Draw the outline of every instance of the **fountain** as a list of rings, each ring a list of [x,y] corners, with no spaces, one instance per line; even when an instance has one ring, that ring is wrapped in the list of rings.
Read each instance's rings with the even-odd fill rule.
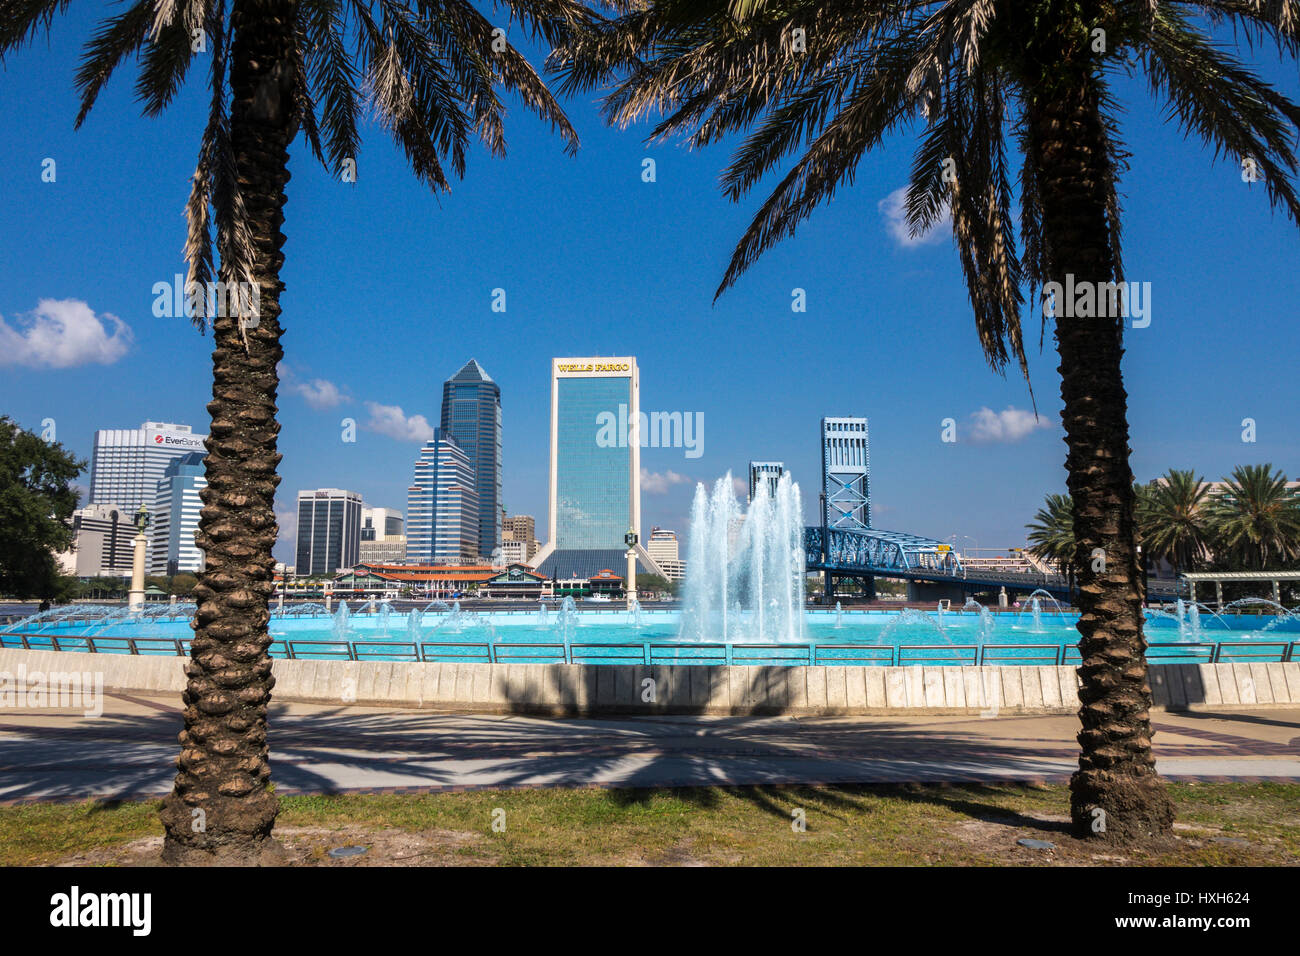
[[[384,637],[388,637],[391,612],[391,605],[389,601],[384,601],[379,606],[378,613],[379,627]]]
[[[835,608],[835,623],[834,627],[837,629],[842,629],[842,606],[840,601],[837,601]]]
[[[422,613],[413,609],[407,614],[406,625],[407,641],[418,645],[422,636]]]
[[[538,609],[535,621],[538,626],[544,628],[548,626],[548,609],[545,603],[539,601]]]
[[[805,589],[802,506],[798,485],[783,474],[773,495],[761,484],[746,513],[741,513],[730,471],[708,492],[703,484],[697,485],[691,516],[688,567],[680,634],[686,639],[767,642],[803,640]]]
[[[642,626],[642,610],[639,600],[633,598],[629,614],[629,621],[638,631]]]
[[[349,640],[350,627],[348,606],[346,600],[340,602],[333,616],[332,625],[332,631],[335,639],[341,641]]]
[[[1058,616],[1063,615],[1065,611],[1061,604],[1048,592],[1042,589],[1037,589],[1028,596],[1026,605],[1021,608],[1017,615],[1017,621],[1023,618],[1027,610],[1030,614],[1033,622],[1029,632],[1037,634],[1044,633],[1042,619],[1044,598],[1052,603],[1054,611]]]
[[[566,646],[570,643],[577,620],[576,604],[572,595],[566,595],[561,603],[561,607],[556,616],[557,620],[556,630]]]
[[[1285,610],[1263,628],[1260,633],[1266,633],[1291,622],[1300,621],[1300,606],[1289,610]]]

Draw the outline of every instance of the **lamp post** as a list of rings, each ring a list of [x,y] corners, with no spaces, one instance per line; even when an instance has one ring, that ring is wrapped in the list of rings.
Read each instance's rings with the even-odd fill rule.
[[[143,502],[134,518],[134,524],[137,530],[134,540],[132,582],[127,606],[131,610],[139,610],[145,602],[144,581],[146,546],[145,531],[150,522],[150,516]]]
[[[635,549],[638,541],[638,536],[634,528],[630,527],[624,539],[628,549],[626,554],[628,562],[626,585],[626,595],[628,611],[632,610],[636,592],[636,574],[635,565],[636,553]]]

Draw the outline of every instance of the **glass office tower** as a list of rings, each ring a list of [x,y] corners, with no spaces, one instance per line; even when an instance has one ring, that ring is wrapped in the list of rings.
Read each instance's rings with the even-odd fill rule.
[[[472,358],[451,378],[444,383],[440,426],[443,434],[451,437],[468,458],[474,473],[474,488],[477,498],[478,525],[476,535],[480,555],[487,558],[500,548],[502,540],[502,419],[499,387]]]
[[[299,577],[332,575],[341,569],[353,567],[359,561],[361,494],[341,489],[326,488],[299,491],[296,560],[296,572]]]
[[[590,358],[557,358],[552,361],[549,541],[537,556],[539,573],[561,579],[589,576],[607,568],[621,574],[626,565],[624,536],[631,527],[640,535],[640,436],[635,427],[639,414],[639,374],[634,357],[594,357]],[[640,543],[637,548],[642,567],[661,573]]]
[[[415,465],[413,482],[408,491],[406,558],[408,562],[416,564],[472,565],[477,563],[481,550],[478,536],[480,524],[480,505],[475,486],[475,476],[470,458],[451,436],[437,429],[433,440],[426,442]]]

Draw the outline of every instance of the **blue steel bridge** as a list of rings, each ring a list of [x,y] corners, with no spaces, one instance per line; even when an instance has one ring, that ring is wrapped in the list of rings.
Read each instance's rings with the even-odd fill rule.
[[[907,533],[868,528],[854,529],[813,527],[805,527],[804,540],[807,571],[828,573],[827,598],[834,598],[834,580],[842,578],[863,579],[868,588],[876,576],[914,581],[953,585],[969,591],[1005,587],[1010,598],[1040,589],[1066,600],[1070,595],[1070,582],[1064,575],[964,567],[956,551],[943,542]],[[1148,583],[1148,598],[1173,600],[1178,596],[1174,582],[1153,580]]]

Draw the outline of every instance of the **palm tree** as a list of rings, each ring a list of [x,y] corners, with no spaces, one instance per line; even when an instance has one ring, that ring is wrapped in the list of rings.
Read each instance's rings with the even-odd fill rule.
[[[1054,314],[1080,589],[1081,758],[1071,784],[1074,831],[1114,839],[1169,833],[1173,807],[1155,772],[1150,743],[1150,700],[1134,539],[1134,502],[1122,368],[1123,330],[1111,284],[1123,282],[1117,185],[1124,163],[1111,76],[1140,68],[1185,129],[1262,174],[1268,197],[1300,222],[1292,141],[1300,111],[1188,19],[1198,12],[1294,55],[1300,48],[1300,17],[1293,2],[1088,0],[608,0],[612,15],[579,31],[552,55],[566,92],[614,85],[602,101],[606,120],[624,127],[659,112],[650,140],[679,137],[700,148],[733,133],[746,132],[721,179],[725,195],[738,201],[789,156],[797,156],[741,236],[716,293],[721,295],[755,261],[853,178],[860,159],[891,133],[924,122],[911,173],[906,212],[914,233],[931,228],[948,209],[984,355],[998,372],[1014,360],[1027,376],[1020,313],[1027,297],[1030,316]],[[1047,294],[1050,284],[1096,291],[1111,307],[1094,310]],[[1018,252],[1008,132],[1020,152]]]
[[[1166,558],[1172,563],[1174,573],[1191,570],[1209,555],[1209,535],[1206,512],[1210,487],[1190,470],[1170,469],[1164,478],[1147,486],[1145,507],[1140,508],[1140,523],[1144,530],[1144,545],[1152,559]]]
[[[1076,546],[1073,527],[1073,505],[1069,495],[1049,494],[1045,500],[1045,506],[1037,511],[1032,521],[1025,526],[1028,531],[1027,539],[1031,546],[1028,550],[1042,560],[1054,562],[1062,575],[1073,576],[1076,559]]]
[[[1217,552],[1251,570],[1276,569],[1283,563],[1300,557],[1300,494],[1288,488],[1285,475],[1279,470],[1274,473],[1271,464],[1237,466],[1221,492],[1214,496],[1209,508],[1209,520]]]
[[[209,57],[211,106],[187,207],[189,280],[206,287],[214,272],[210,228],[215,222],[220,281],[229,289],[245,282],[250,298],[211,317],[214,381],[203,506],[197,538],[207,564],[194,593],[197,605],[175,788],[162,809],[167,861],[252,859],[275,849],[270,836],[278,808],[268,765],[267,708],[273,683],[267,626],[277,531],[273,502],[278,479],[276,400],[282,329],[280,304],[285,190],[289,149],[300,130],[314,156],[347,180],[355,170],[363,109],[370,108],[405,153],[415,175],[437,193],[465,171],[467,152],[476,137],[496,156],[505,152],[503,89],[514,92],[576,150],[577,135],[542,80],[496,25],[466,0],[132,0],[123,12],[106,20],[89,41],[76,80],[82,99],[79,126],[118,64],[135,53],[141,66],[135,90],[147,116],[162,113],[177,92],[198,51]],[[0,0],[0,56],[31,41],[68,7],[66,0]],[[506,0],[525,33],[552,43],[586,11],[572,0]]]

